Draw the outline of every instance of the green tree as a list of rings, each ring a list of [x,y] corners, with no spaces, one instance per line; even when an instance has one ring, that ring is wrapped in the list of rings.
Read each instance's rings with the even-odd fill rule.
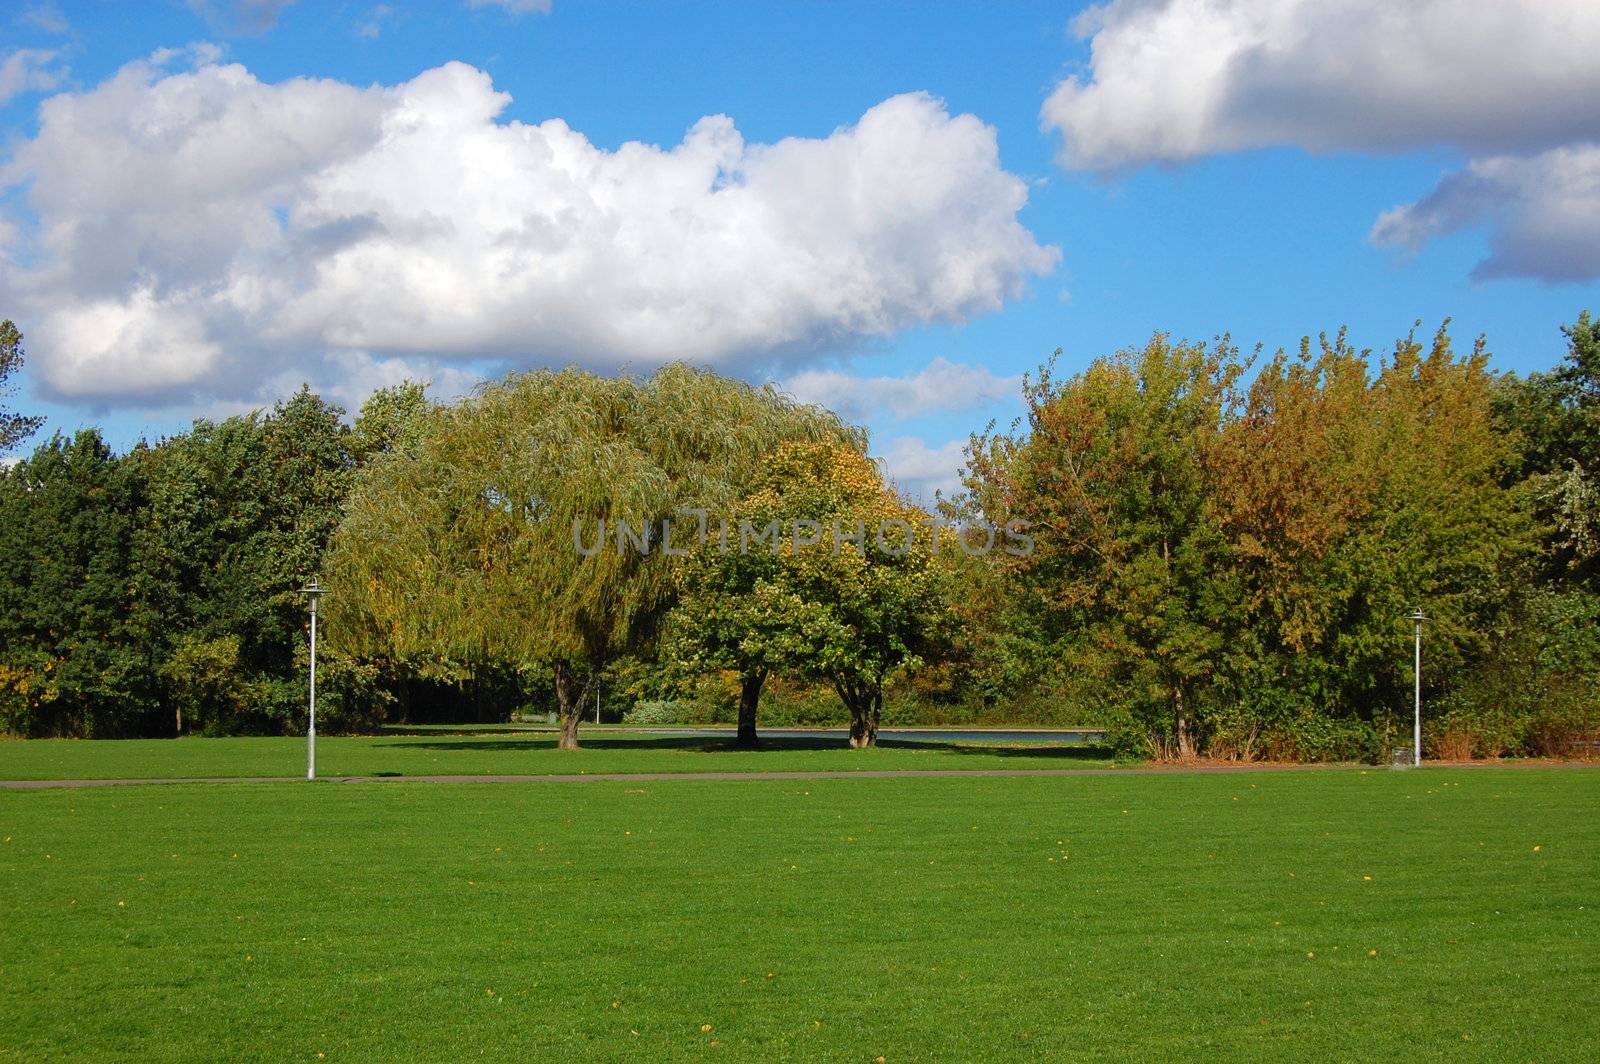
[[[156,728],[155,655],[148,621],[129,578],[134,526],[141,503],[139,484],[92,429],[69,439],[58,434],[0,477],[0,727],[27,735],[110,737],[151,733]]]
[[[209,719],[211,730],[266,731],[299,730],[304,718],[305,601],[298,589],[320,571],[322,555],[340,518],[353,463],[349,429],[341,422],[342,410],[304,389],[270,410],[232,417],[218,423],[197,420],[190,432],[131,452],[126,459],[144,484],[146,502],[137,522],[131,577],[164,640],[162,656],[188,645],[191,665],[204,659],[195,657],[194,645],[222,648],[221,640],[236,640],[235,665],[252,696],[246,709]],[[163,697],[176,721],[177,706],[187,697],[178,687],[176,665],[164,669]]]
[[[756,702],[763,679],[774,670],[830,683],[851,714],[851,746],[875,746],[887,682],[916,668],[948,617],[941,571],[935,564],[932,517],[897,498],[859,446],[836,442],[785,445],[771,456],[760,485],[734,508],[699,551],[686,580],[688,591],[676,616],[677,650],[692,666],[734,668],[741,677],[740,742],[754,742]]]
[[[1206,463],[1237,366],[1226,340],[1213,351],[1200,344],[1174,344],[1158,333],[1144,348],[1097,361],[1078,376],[1059,382],[1048,365],[1024,389],[1029,433],[1021,439],[987,434],[975,438],[969,452],[969,487],[991,523],[1024,522],[1036,541],[1032,553],[1009,557],[1009,567],[1046,637],[1078,665],[1117,689],[1143,722],[1156,746],[1186,757],[1197,752],[1196,699],[1216,678],[1220,654],[1233,623],[1225,541],[1208,498]]]
[[[24,352],[22,346],[23,335],[11,320],[0,321],[0,399],[10,392],[7,384],[13,373],[19,371],[24,361]],[[43,423],[43,417],[16,414],[0,406],[0,452],[8,451],[31,436]]]
[[[1108,712],[1130,714],[1137,746],[1160,753],[1345,757],[1374,755],[1409,686],[1403,615],[1420,604],[1432,614],[1430,683],[1448,684],[1492,645],[1534,547],[1534,527],[1519,496],[1500,480],[1515,451],[1490,414],[1493,382],[1482,345],[1459,357],[1442,327],[1429,346],[1408,335],[1372,374],[1373,357],[1338,338],[1269,359],[1243,388],[1245,361],[1225,342],[1212,350],[1157,338],[1140,352],[1122,352],[1059,384],[1047,372],[1028,388],[1028,433],[976,437],[970,458],[972,495],[991,520],[1023,519],[1038,541],[1033,556],[1007,560],[1025,630],[1108,698]]]
[[[1429,637],[1430,689],[1443,691],[1466,666],[1489,650],[1533,551],[1533,528],[1519,494],[1505,490],[1500,478],[1516,454],[1490,413],[1494,385],[1481,342],[1466,355],[1457,355],[1443,327],[1427,345],[1410,334],[1384,360],[1351,348],[1342,335],[1263,366],[1224,429],[1211,474],[1218,507],[1228,537],[1248,623],[1232,643],[1227,699],[1249,710],[1232,718],[1246,727],[1302,736],[1337,725],[1347,737],[1328,756],[1352,756],[1394,727],[1412,681],[1406,662],[1407,612],[1420,605],[1434,618]],[[1293,747],[1279,752],[1300,756],[1322,755]]]
[[[838,431],[833,416],[789,402],[777,393],[674,364],[643,381],[595,376],[577,370],[528,372],[483,387],[473,398],[430,416],[414,450],[395,451],[372,461],[359,478],[336,540],[330,579],[337,592],[330,605],[330,638],[354,658],[394,657],[412,668],[460,675],[483,663],[503,663],[523,673],[549,668],[553,674],[564,748],[574,748],[590,681],[607,665],[651,640],[678,590],[675,575],[695,511],[718,512],[742,495],[777,442]],[[681,539],[670,544],[662,537],[670,524]]]
[[[1506,467],[1504,479],[1528,492],[1548,530],[1546,542],[1549,578],[1571,578],[1595,591],[1600,577],[1600,323],[1584,310],[1573,325],[1561,327],[1568,341],[1562,362],[1555,370],[1520,378],[1510,373],[1499,380],[1493,409],[1504,431],[1517,435],[1520,458]]]
[[[427,384],[408,380],[395,385],[374,391],[363,404],[354,421],[351,436],[351,453],[355,463],[362,464],[378,455],[398,449],[413,449],[420,440],[426,419],[436,406],[426,397]]]

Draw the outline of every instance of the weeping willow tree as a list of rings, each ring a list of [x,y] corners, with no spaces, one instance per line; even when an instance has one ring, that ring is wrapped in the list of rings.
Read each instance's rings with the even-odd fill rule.
[[[576,748],[579,720],[591,680],[607,663],[646,644],[673,601],[682,550],[707,525],[705,516],[723,513],[756,482],[765,459],[786,442],[834,440],[862,446],[859,434],[822,409],[798,404],[768,387],[759,388],[675,363],[642,381],[593,375],[575,369],[526,373],[484,386],[471,399],[431,414],[415,447],[374,460],[357,481],[330,553],[330,636],[338,650],[358,658],[393,658],[434,676],[486,662],[553,671],[563,748]]]

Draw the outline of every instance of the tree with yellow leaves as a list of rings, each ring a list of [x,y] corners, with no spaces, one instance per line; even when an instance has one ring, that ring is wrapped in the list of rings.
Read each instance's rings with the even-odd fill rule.
[[[947,623],[943,570],[935,564],[936,530],[929,515],[897,497],[860,446],[818,443],[784,445],[772,458],[757,489],[740,501],[724,524],[713,527],[688,570],[686,595],[674,622],[675,651],[697,666],[735,668],[745,680],[740,719],[741,742],[754,743],[756,702],[762,681],[770,671],[787,672],[832,684],[851,715],[850,746],[875,746],[886,683],[919,665],[927,648]],[[947,537],[942,549],[956,550]]]

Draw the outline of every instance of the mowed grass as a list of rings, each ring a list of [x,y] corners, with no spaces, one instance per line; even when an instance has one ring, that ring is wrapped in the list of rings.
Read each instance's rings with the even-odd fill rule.
[[[461,735],[441,734],[320,737],[317,742],[317,773],[327,776],[761,771],[1090,767],[1111,763],[1102,748],[1080,744],[1001,743],[977,738],[952,742],[887,740],[876,750],[850,751],[844,739],[766,736],[762,750],[737,750],[731,736],[669,736],[597,730],[580,733],[580,751],[558,751],[554,732],[485,732]],[[0,741],[0,779],[42,779],[292,777],[305,774],[306,744],[304,737],[187,738],[180,739]]]
[[[1242,1060],[1571,1061],[1600,1059],[1600,772],[1577,767],[1294,773],[542,784],[255,784],[0,792],[0,1060],[381,1060]]]

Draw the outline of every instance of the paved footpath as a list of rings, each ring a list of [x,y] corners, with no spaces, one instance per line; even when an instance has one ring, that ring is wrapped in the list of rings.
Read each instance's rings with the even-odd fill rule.
[[[1349,770],[1380,771],[1377,766],[1203,763],[1188,765],[1159,765],[1118,768],[1012,769],[766,771],[762,772],[682,772],[492,775],[318,776],[317,783],[561,783],[695,781],[734,781],[852,779],[1119,776],[1152,774],[1302,772]],[[303,777],[216,777],[212,778],[170,778],[51,780],[0,780],[0,789],[17,790],[184,784],[308,783]],[[1510,765],[1483,761],[1442,763],[1425,767],[1530,768],[1571,767],[1600,767],[1600,762],[1521,762]]]

